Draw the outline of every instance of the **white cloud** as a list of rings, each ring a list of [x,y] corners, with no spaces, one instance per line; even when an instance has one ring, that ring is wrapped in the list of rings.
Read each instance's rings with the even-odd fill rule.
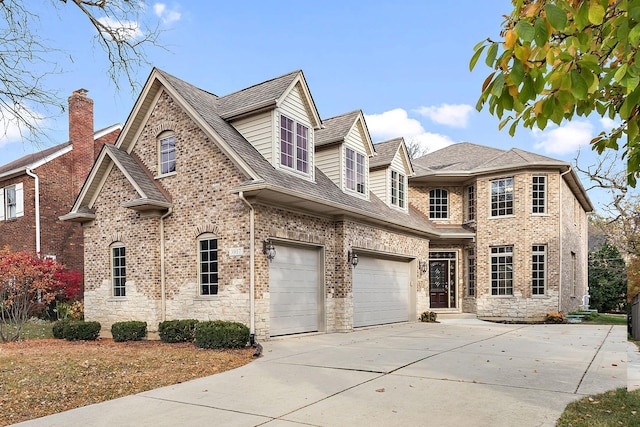
[[[455,143],[448,136],[427,132],[419,121],[408,116],[407,112],[404,109],[398,108],[378,114],[365,115],[366,123],[373,140],[377,142],[399,137],[403,137],[406,143],[417,142],[422,148],[424,152],[431,152]]]
[[[181,19],[181,13],[175,10],[168,10],[166,4],[162,3],[155,3],[153,6],[154,12],[162,21],[165,24],[173,23]]]
[[[603,129],[606,131],[619,127],[621,124],[619,121],[613,120],[607,117],[603,117],[599,120]]]
[[[458,127],[463,128],[467,126],[468,120],[473,108],[471,105],[463,104],[452,105],[448,104],[443,104],[436,107],[431,107],[423,106],[415,110],[417,112],[423,116],[427,117],[436,123],[454,127]]]
[[[0,147],[23,140],[25,136],[27,136],[29,132],[26,125],[17,118],[13,111],[3,109],[0,112]],[[17,107],[21,110],[20,113],[21,117],[28,121],[32,125],[36,127],[40,127],[44,126],[44,118],[34,112],[23,107]]]
[[[593,124],[583,121],[573,121],[551,130],[544,131],[534,130],[533,135],[537,141],[534,146],[550,154],[565,154],[578,151],[583,146],[588,146],[593,136]]]
[[[134,39],[142,37],[143,33],[140,29],[139,23],[134,21],[121,21],[113,19],[109,17],[103,17],[98,19],[99,22],[106,27],[116,32],[116,37],[120,40]]]

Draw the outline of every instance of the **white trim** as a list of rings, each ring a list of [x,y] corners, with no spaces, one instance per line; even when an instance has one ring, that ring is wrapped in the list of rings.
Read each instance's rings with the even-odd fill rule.
[[[119,129],[122,129],[122,125],[121,123],[117,123],[108,127],[97,132],[94,132],[94,141],[115,131]]]
[[[24,173],[28,169],[34,169],[47,163],[71,151],[73,146],[70,143],[69,145],[37,161],[21,167],[0,174],[0,179],[2,179]]]

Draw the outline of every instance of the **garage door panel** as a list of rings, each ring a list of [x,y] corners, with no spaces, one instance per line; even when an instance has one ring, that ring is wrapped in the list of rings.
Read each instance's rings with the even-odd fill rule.
[[[380,324],[400,322],[409,320],[409,300],[410,278],[408,262],[361,256],[357,266],[353,271],[353,293],[354,327],[368,326]]]
[[[270,336],[316,331],[318,330],[319,272],[319,251],[315,248],[276,246],[276,256],[270,264],[269,273],[270,323]]]

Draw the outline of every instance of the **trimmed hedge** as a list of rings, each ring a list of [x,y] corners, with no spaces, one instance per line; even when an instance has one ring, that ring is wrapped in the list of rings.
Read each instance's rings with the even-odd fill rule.
[[[195,343],[197,347],[204,348],[218,349],[225,348],[242,348],[246,346],[250,337],[250,332],[248,327],[242,323],[216,320],[218,321],[213,321],[199,322],[195,330]]]
[[[126,321],[124,322],[117,322],[112,325],[111,330],[112,337],[115,342],[134,341],[140,341],[147,337],[147,323],[143,321]]]
[[[70,321],[64,325],[62,332],[63,338],[70,341],[81,340],[96,340],[99,335],[101,327],[100,323],[96,321],[91,321],[87,322],[83,321]]]
[[[159,323],[158,331],[161,341],[167,343],[190,342],[194,341],[195,330],[199,322],[197,319],[184,319],[182,320],[169,320]]]
[[[54,338],[59,339],[63,339],[64,337],[64,327],[72,320],[68,319],[64,319],[55,322],[52,327],[52,333]]]

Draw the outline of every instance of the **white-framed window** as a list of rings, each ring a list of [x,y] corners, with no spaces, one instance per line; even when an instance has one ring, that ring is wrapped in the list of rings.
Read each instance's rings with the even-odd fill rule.
[[[365,172],[366,164],[364,155],[350,148],[345,148],[346,172],[346,188],[361,194],[366,195],[366,179]]]
[[[532,295],[544,295],[546,287],[546,245],[532,245]]]
[[[5,187],[0,190],[0,220],[10,220],[15,219],[24,215],[23,188],[23,183],[18,183],[13,185]]]
[[[491,217],[514,215],[514,179],[511,177],[491,181]]]
[[[126,252],[124,244],[120,242],[117,242],[111,245],[111,260],[112,282],[112,295],[115,297],[126,297]]]
[[[172,173],[176,171],[176,140],[175,135],[171,132],[164,132],[160,135],[159,142],[159,167],[160,175],[164,175]]]
[[[469,248],[467,252],[467,296],[472,297],[476,297],[476,257],[474,248]]]
[[[444,219],[448,218],[448,191],[444,189],[432,189],[429,194],[429,218],[434,219]]]
[[[400,208],[406,208],[406,176],[396,171],[392,170],[391,173],[391,204]]]
[[[499,246],[491,248],[491,295],[513,295],[513,282],[514,278],[513,273],[513,246]]]
[[[198,263],[199,285],[199,293],[203,296],[216,295],[218,292],[218,242],[216,237],[211,234],[203,234],[198,239]]]
[[[310,170],[309,130],[309,128],[281,114],[280,119],[280,165],[303,173],[308,174]]]
[[[546,213],[546,176],[532,176],[532,214],[542,214]]]
[[[476,199],[475,188],[474,184],[467,187],[467,221],[475,221],[476,217]]]

